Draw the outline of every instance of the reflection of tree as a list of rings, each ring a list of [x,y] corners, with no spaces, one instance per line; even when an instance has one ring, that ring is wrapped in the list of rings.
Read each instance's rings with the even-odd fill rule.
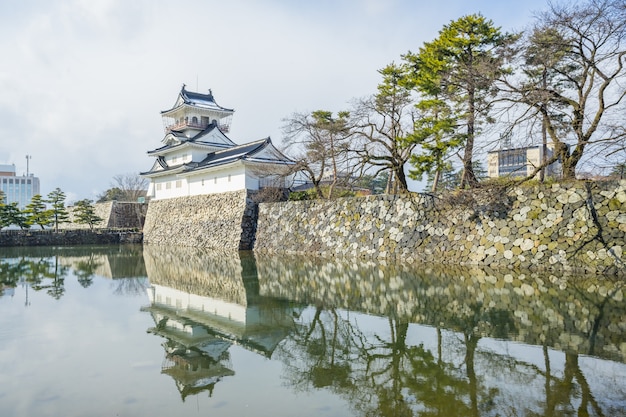
[[[93,282],[93,277],[96,271],[102,264],[100,261],[99,263],[92,252],[86,259],[82,259],[74,264],[74,274],[77,278],[78,282],[85,288],[89,287]]]
[[[148,285],[140,246],[134,245],[109,245],[107,246],[50,247],[23,247],[3,248],[0,263],[0,285],[4,287],[15,287],[18,282],[24,282],[36,291],[45,290],[47,294],[58,300],[65,294],[65,280],[71,268],[80,285],[86,288],[92,284],[99,268],[108,261],[116,286],[115,294],[130,295],[143,294]],[[123,275],[123,279],[114,279]]]
[[[10,262],[0,261],[0,283],[3,286],[10,287],[12,288],[16,286],[20,279],[28,269],[29,263],[25,259],[21,258],[15,262]]]
[[[59,265],[59,257],[56,256],[51,259],[42,258],[36,261],[31,262],[29,270],[26,275],[26,280],[35,291],[46,290],[47,294],[58,300],[65,294],[64,282],[69,270],[68,266]]]
[[[325,388],[345,397],[365,416],[478,416],[478,397],[485,403],[490,403],[497,392],[482,392],[473,371],[473,357],[478,337],[468,339],[466,361],[468,368],[467,378],[454,363],[444,363],[441,353],[442,341],[440,337],[437,357],[422,345],[412,346],[407,344],[408,320],[389,318],[389,337],[378,334],[368,335],[359,330],[357,323],[343,316],[334,309],[324,309],[318,306],[310,323],[303,324],[282,347],[278,356],[285,364],[285,374],[291,386],[304,391]],[[469,395],[471,401],[465,403]]]
[[[532,412],[527,415],[534,416],[554,417],[566,415],[591,416],[589,415],[602,416],[610,416],[620,414],[624,410],[603,410],[596,400],[586,379],[580,368],[578,361],[579,355],[574,353],[565,353],[565,367],[561,378],[552,374],[551,364],[547,347],[543,346],[543,351],[545,367],[545,374],[540,371],[536,372],[543,375],[545,379],[545,400],[543,404],[543,411],[536,413]]]
[[[508,335],[516,332],[515,323],[510,311],[489,308],[485,308],[482,303],[473,302],[468,304],[464,315],[453,316],[450,321],[450,325],[454,328],[462,332],[465,349],[464,361],[468,383],[470,403],[471,408],[466,415],[479,416],[479,400],[480,382],[475,370],[475,355],[478,343],[482,336],[481,331],[505,339]],[[497,392],[490,391],[481,402],[484,408],[488,408],[493,404],[493,400]]]
[[[484,400],[496,394],[479,391],[474,377],[468,371],[467,379],[454,363],[444,362],[442,355],[442,339],[439,331],[437,357],[422,345],[407,345],[406,339],[409,326],[407,321],[389,318],[390,335],[388,341],[376,334],[374,343],[366,342],[360,345],[361,359],[367,363],[365,374],[359,379],[365,382],[366,392],[371,392],[376,401],[361,395],[357,408],[362,410],[366,416],[466,416],[479,415],[475,411],[476,403],[472,397],[480,395]],[[473,364],[471,356],[475,347],[470,344],[467,349],[466,364]],[[464,400],[470,395],[470,405]],[[359,386],[358,392],[365,391]]]
[[[114,291],[112,292],[116,295],[132,296],[141,295],[145,294],[146,289],[150,286],[147,277],[134,277],[132,278],[118,278],[113,280]]]
[[[288,339],[288,345],[294,344],[293,348],[282,348],[278,354],[284,361],[288,369],[291,384],[294,388],[306,391],[311,387],[316,388],[326,388],[339,392],[351,389],[353,385],[350,379],[352,354],[350,347],[349,327],[348,322],[342,319],[334,309],[326,310],[322,307],[318,306],[310,323],[297,329]]]

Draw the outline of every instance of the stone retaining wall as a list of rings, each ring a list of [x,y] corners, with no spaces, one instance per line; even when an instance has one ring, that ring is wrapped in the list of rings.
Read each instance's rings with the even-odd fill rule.
[[[250,199],[246,190],[226,193],[185,197],[150,201],[144,226],[144,243],[175,246],[191,246],[222,250],[247,250],[252,248],[256,229],[256,206]]]
[[[103,220],[94,225],[95,228],[142,228],[145,220],[148,204],[144,203],[110,201],[108,202],[98,203],[94,204],[95,214]],[[63,223],[61,226],[65,229],[88,229],[89,225],[74,223],[74,219],[73,208],[69,206],[68,210],[70,215],[70,223]]]
[[[626,181],[614,182],[581,182],[540,186],[522,186],[500,191],[485,191],[459,192],[444,196],[417,194],[405,196],[373,196],[325,201],[309,201],[260,204],[255,251],[263,253],[314,254],[322,256],[391,259],[514,268],[582,270],[600,273],[625,273],[622,251],[626,242]]]
[[[96,229],[92,230],[78,229],[69,230],[65,229],[58,232],[51,230],[5,230],[0,232],[0,247],[27,246],[57,246],[80,245],[121,244],[132,243],[134,244],[142,242],[142,233],[136,229]]]

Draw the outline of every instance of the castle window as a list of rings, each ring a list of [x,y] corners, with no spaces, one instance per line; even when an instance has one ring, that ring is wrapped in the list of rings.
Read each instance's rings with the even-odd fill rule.
[[[176,188],[181,188],[182,186],[182,180],[176,180]]]
[[[195,124],[199,123],[198,122],[198,119],[195,115],[192,119],[192,123]]]

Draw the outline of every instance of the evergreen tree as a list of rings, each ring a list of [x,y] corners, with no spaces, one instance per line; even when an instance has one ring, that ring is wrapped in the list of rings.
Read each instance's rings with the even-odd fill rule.
[[[90,229],[93,229],[94,224],[95,224],[103,220],[103,219],[96,215],[94,206],[91,200],[87,199],[83,199],[75,203],[74,210],[75,219],[75,223],[81,224],[85,224],[89,225]]]
[[[444,26],[435,40],[425,43],[418,54],[409,53],[404,57],[413,68],[413,79],[416,89],[425,100],[431,100],[433,107],[423,102],[433,118],[432,126],[443,121],[443,125],[434,130],[435,150],[439,153],[434,155],[431,163],[434,168],[441,168],[443,159],[440,154],[445,154],[448,147],[453,148],[462,143],[463,152],[462,161],[464,167],[460,187],[475,186],[478,182],[473,169],[473,157],[476,136],[480,133],[480,125],[492,121],[489,115],[495,90],[494,86],[496,81],[506,70],[504,63],[508,47],[515,40],[515,36],[503,33],[490,21],[478,13],[462,17]],[[444,133],[454,141],[446,146],[442,141]]]
[[[29,226],[35,225],[39,225],[42,230],[47,226],[52,223],[52,211],[47,208],[46,204],[41,195],[38,194],[33,196],[30,203],[26,207],[24,211],[25,217],[26,215],[26,220]]]
[[[16,225],[22,229],[28,229],[30,225],[25,215],[19,208],[17,202],[12,202],[12,203],[0,205],[0,228],[7,227],[12,225]]]
[[[64,192],[58,187],[48,194],[48,198],[47,202],[52,205],[51,211],[52,211],[53,222],[55,227],[55,231],[58,233],[59,223],[69,222],[69,214],[66,209],[65,205],[65,201],[66,197]]]
[[[5,227],[9,226],[10,224],[11,223],[6,223],[7,221],[5,213],[6,211],[6,204],[5,200],[6,198],[5,194],[1,189],[0,192],[0,230]]]

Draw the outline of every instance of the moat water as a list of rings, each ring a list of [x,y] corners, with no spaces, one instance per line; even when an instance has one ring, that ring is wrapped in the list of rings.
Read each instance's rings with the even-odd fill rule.
[[[216,253],[195,249],[131,246],[100,247],[0,248],[0,416],[382,416],[626,416],[626,281],[604,277],[428,266],[385,264],[363,261],[346,262],[290,257],[263,257],[249,253]]]

